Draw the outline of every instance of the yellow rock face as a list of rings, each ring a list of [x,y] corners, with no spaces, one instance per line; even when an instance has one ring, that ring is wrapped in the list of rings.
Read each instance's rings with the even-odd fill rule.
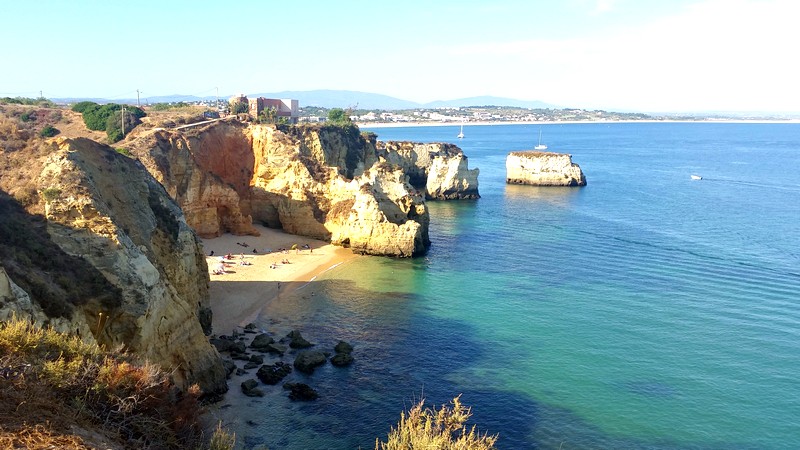
[[[321,239],[352,248],[355,252],[403,257],[423,253],[429,245],[426,199],[478,198],[477,183],[478,170],[467,169],[467,159],[457,147],[446,144],[377,143],[374,139],[360,134],[357,128],[329,126],[303,127],[280,127],[272,125],[245,125],[220,122],[195,131],[191,136],[176,132],[157,132],[137,143],[137,155],[182,207],[189,223],[202,236],[214,236],[222,233],[247,234],[253,221],[291,233]]]
[[[540,186],[586,186],[586,179],[579,166],[571,161],[571,155],[547,152],[513,152],[508,155],[506,160],[507,178],[507,184],[524,184]]]
[[[59,194],[46,203],[47,230],[52,240],[66,253],[82,257],[98,270],[120,293],[119,306],[109,307],[90,302],[77,307],[70,322],[61,326],[111,348],[123,347],[146,358],[172,372],[177,384],[185,388],[196,382],[205,392],[225,392],[225,375],[219,355],[206,339],[200,317],[208,307],[208,272],[202,250],[194,232],[187,224],[181,211],[164,189],[137,161],[119,154],[111,148],[86,139],[58,140],[58,149],[48,157],[38,181],[41,190],[56,190]]]

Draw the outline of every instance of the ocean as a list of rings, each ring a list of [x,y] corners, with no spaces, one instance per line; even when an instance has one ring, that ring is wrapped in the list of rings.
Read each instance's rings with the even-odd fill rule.
[[[586,123],[529,125],[466,125],[463,139],[457,139],[459,126],[372,129],[380,139],[457,143],[479,172],[481,200],[430,202],[432,247],[426,256],[413,259],[363,257],[330,271],[313,282],[320,295],[309,296],[303,288],[264,309],[257,325],[277,333],[298,327],[308,339],[332,347],[340,338],[354,344],[355,363],[347,368],[323,367],[309,377],[294,373],[291,378],[311,384],[322,396],[316,402],[294,403],[280,387],[221,413],[245,448],[267,446],[271,449],[370,449],[399,421],[400,412],[421,399],[437,407],[460,394],[479,430],[499,435],[499,449],[645,448],[649,449],[800,448],[800,180],[800,124],[714,123]],[[532,149],[540,132],[550,151],[570,153],[587,176],[586,188],[543,188],[505,184],[505,157],[509,151]]]

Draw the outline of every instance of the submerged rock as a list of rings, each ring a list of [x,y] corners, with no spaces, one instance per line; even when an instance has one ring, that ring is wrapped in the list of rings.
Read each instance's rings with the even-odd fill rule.
[[[257,377],[266,384],[275,385],[292,372],[292,366],[283,362],[277,362],[272,365],[264,365],[260,367],[257,373]]]
[[[341,367],[349,365],[354,361],[354,359],[351,354],[353,350],[353,346],[345,341],[339,341],[333,350],[337,353],[331,358],[331,364],[338,367]]]
[[[310,401],[319,398],[319,393],[308,385],[303,383],[285,383],[282,388],[290,391],[289,396],[290,399],[296,401]]]
[[[354,360],[354,359],[350,353],[337,353],[330,360],[332,365],[339,367],[350,365]]]
[[[265,395],[263,391],[257,387],[258,385],[258,381],[254,379],[250,379],[241,383],[241,388],[244,395],[252,397],[262,397]]]

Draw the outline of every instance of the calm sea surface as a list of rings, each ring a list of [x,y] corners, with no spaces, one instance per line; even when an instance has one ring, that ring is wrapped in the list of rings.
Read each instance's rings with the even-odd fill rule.
[[[312,403],[291,403],[281,389],[268,389],[267,397],[229,408],[228,418],[245,447],[265,445],[272,449],[373,449],[375,437],[384,438],[403,410],[422,397],[438,406],[461,393],[479,429],[499,434],[500,449],[563,448],[800,448],[800,124],[621,123],[597,124],[466,126],[464,140],[457,140],[458,127],[374,128],[380,139],[457,143],[480,171],[480,201],[430,202],[432,247],[426,257],[409,260],[364,257],[332,271],[315,282],[325,295],[296,294],[264,309],[258,325],[280,334],[297,327],[311,340],[330,347],[341,338],[354,344],[356,363],[345,370],[326,365],[311,376],[291,375],[315,387],[323,397]],[[583,188],[541,188],[505,185],[505,154],[534,147],[540,130],[551,151],[570,153],[586,174],[589,185]],[[690,180],[691,173],[704,176],[702,181]]]

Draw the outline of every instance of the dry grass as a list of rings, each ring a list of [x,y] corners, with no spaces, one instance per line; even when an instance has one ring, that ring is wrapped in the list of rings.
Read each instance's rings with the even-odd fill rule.
[[[386,442],[380,442],[376,440],[376,450],[398,450],[421,449],[450,450],[494,450],[498,436],[479,433],[474,425],[468,429],[465,422],[471,417],[471,409],[461,404],[459,395],[451,402],[450,406],[444,405],[439,409],[424,407],[424,399],[415,405],[406,413],[401,413],[401,418],[397,427],[392,429]]]
[[[98,448],[177,449],[206,448],[199,422],[201,408],[198,399],[201,393],[196,387],[185,393],[178,391],[163,372],[153,365],[137,363],[131,356],[105,353],[96,346],[50,330],[37,329],[22,321],[12,320],[0,326],[0,448]]]

